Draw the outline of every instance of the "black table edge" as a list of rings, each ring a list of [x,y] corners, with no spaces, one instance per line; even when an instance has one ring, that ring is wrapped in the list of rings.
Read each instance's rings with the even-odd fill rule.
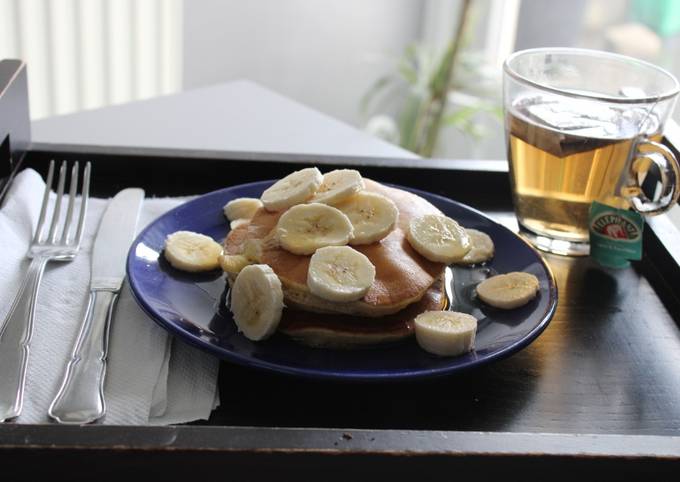
[[[53,153],[57,155],[61,153],[71,156],[78,155],[107,155],[113,153],[124,156],[163,157],[170,158],[211,159],[292,163],[312,163],[322,165],[333,165],[338,164],[354,166],[366,166],[432,169],[508,173],[507,161],[501,160],[469,160],[438,158],[403,158],[368,156],[352,156],[321,154],[241,151],[184,149],[174,149],[150,147],[62,144],[33,142],[31,146],[31,151],[41,151]]]
[[[656,475],[668,480],[675,476],[680,465],[680,437],[598,435],[413,431],[385,430],[350,430],[254,428],[174,427],[59,426],[47,431],[43,426],[10,426],[5,432],[0,445],[0,459],[6,480],[34,480],[47,477],[51,480],[120,480],[124,476],[134,474],[137,480],[160,478],[167,481],[223,474],[227,480],[304,480],[345,481],[350,477],[390,480],[412,480],[417,477],[433,480],[452,480],[453,476],[487,480],[503,478],[530,480],[627,480]]]
[[[0,450],[27,448],[72,449],[110,449],[118,451],[150,450],[167,451],[185,450],[210,451],[251,451],[263,450],[286,453],[293,452],[323,452],[412,455],[447,454],[451,455],[558,456],[618,458],[660,458],[680,461],[680,436],[634,435],[494,432],[454,431],[386,430],[305,428],[186,426],[156,426],[70,425],[47,424],[25,425],[8,423],[3,426],[3,436],[0,442]]]

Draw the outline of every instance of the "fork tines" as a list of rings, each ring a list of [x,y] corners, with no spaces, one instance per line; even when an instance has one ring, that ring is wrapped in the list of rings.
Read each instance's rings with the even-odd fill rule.
[[[46,214],[49,196],[54,177],[55,161],[51,160],[46,181],[43,201],[35,234],[32,244],[56,244],[61,230],[61,238],[58,244],[79,246],[82,237],[85,217],[89,195],[91,164],[87,161],[83,176],[78,224],[74,237],[71,233],[71,222],[73,217],[78,182],[79,164],[77,160],[72,166],[69,187],[69,198],[65,221],[61,228],[59,224],[61,213],[61,208],[66,179],[67,162],[63,161],[59,169],[59,177],[57,183],[56,200],[53,211],[52,220],[47,236],[44,237]]]

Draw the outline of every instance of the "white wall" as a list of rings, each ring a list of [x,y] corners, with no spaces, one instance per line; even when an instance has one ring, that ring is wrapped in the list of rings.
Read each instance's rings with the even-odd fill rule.
[[[237,0],[186,0],[184,4],[184,59],[183,88],[188,89],[240,78],[247,78],[335,117],[355,125],[363,125],[358,102],[375,80],[393,69],[405,46],[419,38],[424,2],[409,0],[252,0],[246,2]]]

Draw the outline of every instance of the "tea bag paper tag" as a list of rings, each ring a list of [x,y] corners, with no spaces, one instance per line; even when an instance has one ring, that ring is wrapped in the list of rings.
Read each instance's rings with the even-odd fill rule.
[[[640,260],[642,255],[642,235],[644,223],[644,218],[638,213],[631,210],[620,209],[595,201],[591,204],[589,216],[590,254],[597,262],[606,267],[615,268],[627,268],[630,264],[629,260]]]

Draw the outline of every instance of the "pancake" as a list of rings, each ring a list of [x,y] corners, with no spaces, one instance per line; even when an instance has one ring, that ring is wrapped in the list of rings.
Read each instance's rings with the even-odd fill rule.
[[[291,309],[284,309],[278,331],[305,345],[328,348],[357,348],[397,342],[413,336],[415,328],[414,323],[415,318],[424,311],[445,309],[446,299],[443,281],[437,280],[418,301],[398,312],[378,319],[337,314],[327,314],[321,315],[310,312]]]
[[[367,256],[376,268],[376,276],[373,285],[361,300],[346,303],[332,302],[313,295],[309,292],[306,282],[310,256],[296,255],[288,252],[269,240],[282,212],[272,213],[260,208],[249,224],[240,226],[230,232],[225,241],[225,251],[230,254],[240,254],[247,239],[263,240],[260,262],[269,265],[281,280],[286,306],[295,310],[323,313],[339,313],[363,317],[378,318],[399,312],[409,305],[418,301],[442,275],[446,265],[427,260],[412,248],[406,238],[406,233],[410,219],[427,214],[441,214],[439,210],[421,197],[408,192],[382,185],[368,179],[364,179],[366,190],[384,195],[392,200],[399,209],[399,216],[394,230],[380,242],[352,247]]]

